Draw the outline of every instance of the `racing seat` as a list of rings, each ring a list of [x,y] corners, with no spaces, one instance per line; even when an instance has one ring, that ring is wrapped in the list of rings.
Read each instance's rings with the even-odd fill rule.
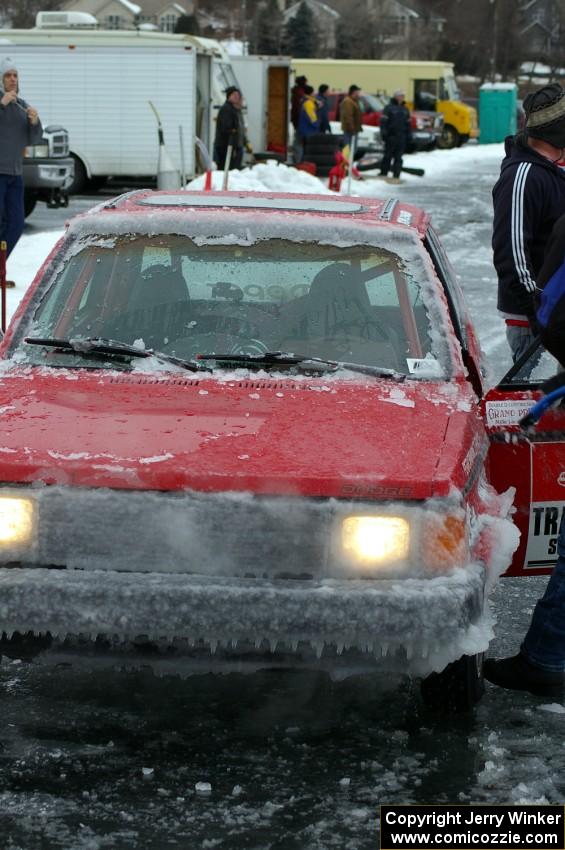
[[[307,337],[311,341],[316,340],[320,356],[341,359],[351,358],[358,362],[390,368],[398,368],[398,357],[394,345],[394,336],[375,318],[365,284],[359,270],[347,263],[335,263],[319,271],[311,285],[306,301]]]
[[[160,348],[182,335],[184,327],[190,319],[190,295],[182,272],[161,264],[153,264],[144,270],[132,289],[125,312],[113,319],[106,331],[107,336],[132,343],[135,339],[142,338],[147,347]]]
[[[190,297],[187,286],[181,271],[173,269],[163,264],[154,264],[144,269],[131,294],[128,305],[128,309],[148,309],[160,304],[169,304],[180,301],[188,301]]]

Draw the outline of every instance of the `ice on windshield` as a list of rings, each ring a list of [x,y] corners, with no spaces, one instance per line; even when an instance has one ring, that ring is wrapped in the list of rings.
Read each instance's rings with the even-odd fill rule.
[[[75,244],[66,263],[34,312],[27,336],[68,339],[99,337],[132,344],[141,339],[145,346],[184,359],[213,354],[258,356],[275,351],[391,369],[414,378],[440,378],[450,372],[445,351],[434,350],[442,335],[432,328],[422,286],[404,270],[398,255],[382,247],[362,245],[332,246],[279,239],[263,240],[246,245],[210,243],[175,234],[120,236],[111,243],[87,240],[80,251]],[[24,345],[26,362],[60,365],[86,364],[76,354]]]

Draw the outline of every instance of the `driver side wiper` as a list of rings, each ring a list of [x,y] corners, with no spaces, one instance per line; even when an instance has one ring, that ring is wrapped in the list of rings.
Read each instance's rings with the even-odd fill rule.
[[[200,371],[203,367],[196,362],[179,358],[151,349],[142,349],[130,344],[103,338],[80,338],[70,339],[58,338],[26,337],[23,341],[29,344],[57,348],[63,351],[69,351],[85,357],[116,356],[146,358],[153,357],[164,362],[170,363],[191,371]]]
[[[222,363],[242,364],[268,367],[273,366],[296,366],[307,371],[316,370],[322,372],[330,370],[334,372],[344,368],[354,372],[371,376],[388,378],[399,381],[403,381],[407,375],[391,369],[366,365],[289,353],[280,351],[267,351],[260,354],[200,354],[196,355],[196,361],[206,361],[210,360]]]

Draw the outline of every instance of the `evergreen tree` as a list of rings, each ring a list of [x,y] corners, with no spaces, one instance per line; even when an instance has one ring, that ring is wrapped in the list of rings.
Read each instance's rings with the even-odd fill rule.
[[[185,34],[198,35],[200,31],[197,19],[195,15],[181,15],[178,19],[175,28],[175,33]]]
[[[305,0],[302,1],[295,15],[289,19],[285,29],[284,46],[285,52],[292,56],[303,58],[307,58],[316,56],[318,41],[318,37],[316,25],[313,13]]]
[[[283,24],[282,14],[276,0],[267,0],[258,7],[251,26],[249,50],[250,54],[277,55],[281,53],[281,48]]]

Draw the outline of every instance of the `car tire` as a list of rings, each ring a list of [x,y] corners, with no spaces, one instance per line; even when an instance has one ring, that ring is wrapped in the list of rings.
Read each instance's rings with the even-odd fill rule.
[[[480,700],[484,692],[483,664],[484,653],[470,656],[466,655],[447,665],[440,673],[433,673],[422,680],[420,689],[423,702],[429,708],[435,711],[456,713],[470,710]]]
[[[459,134],[458,146],[462,146],[463,145],[469,141],[469,135],[467,134]]]
[[[313,145],[305,148],[305,152],[309,157],[320,156],[327,156],[331,155],[335,151],[340,150],[338,145],[332,147],[328,146]]]
[[[29,192],[24,192],[24,215],[26,219],[34,211],[37,201],[37,196]]]
[[[306,138],[305,149],[308,150],[314,147],[321,147],[325,148],[330,147],[338,148],[341,136],[334,134],[329,133],[325,134],[314,134]]]
[[[438,147],[442,149],[451,149],[456,147],[460,144],[458,131],[452,125],[446,124],[443,128],[442,133],[437,142]]]
[[[107,184],[107,176],[97,176],[91,178],[86,181],[86,188],[88,192],[96,193]]]
[[[88,181],[88,177],[85,165],[77,155],[71,154],[74,161],[74,175],[73,180],[67,190],[70,195],[80,194],[85,190]]]

